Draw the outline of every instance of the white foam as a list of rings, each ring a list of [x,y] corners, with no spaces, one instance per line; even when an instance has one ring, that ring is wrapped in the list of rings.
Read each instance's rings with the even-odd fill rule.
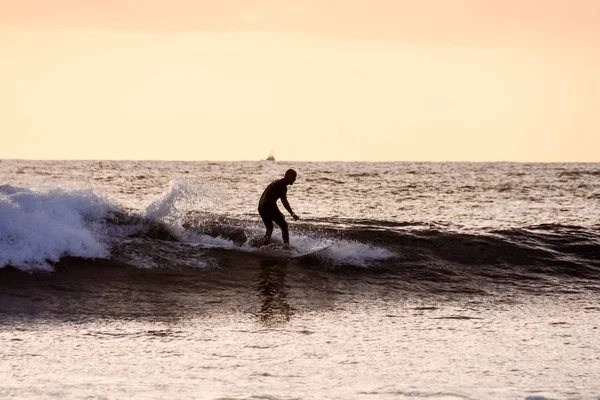
[[[183,240],[186,240],[187,231],[181,226],[187,212],[194,210],[206,210],[210,208],[212,202],[206,195],[204,188],[197,182],[192,182],[188,180],[174,180],[169,183],[167,190],[157,199],[148,204],[141,212],[141,216],[148,219],[165,223],[169,228],[171,233]]]
[[[149,204],[142,212],[143,216],[150,219],[168,221],[178,221],[184,216],[185,212],[192,210],[206,210],[211,208],[212,202],[206,192],[206,191],[201,183],[189,180],[174,180],[169,183],[167,190],[157,199]]]
[[[333,243],[335,244],[323,252],[331,259],[337,263],[347,265],[351,265],[363,267],[368,267],[372,262],[388,259],[394,257],[394,253],[386,249],[368,244],[364,244],[356,242],[344,240]]]
[[[7,185],[0,185],[0,268],[10,265],[23,270],[52,270],[51,262],[56,262],[62,257],[67,255],[88,258],[100,258],[108,256],[108,251],[103,241],[103,228],[102,221],[114,207],[106,200],[88,190],[71,190],[56,189],[45,191],[39,191]]]
[[[292,234],[290,237],[290,242],[298,254],[304,253],[325,245],[332,244],[332,246],[315,254],[319,258],[327,260],[334,264],[349,265],[363,267],[367,267],[374,262],[387,259],[394,257],[394,253],[384,248],[341,239],[331,239],[327,238]],[[242,246],[242,250],[253,252],[258,250],[247,243]],[[279,231],[275,231],[273,235],[273,241],[280,242],[278,235]],[[259,231],[262,235],[263,230],[257,229],[252,231],[258,236]]]
[[[204,235],[198,234],[191,232],[186,232],[181,238],[183,242],[188,244],[193,247],[210,248],[214,248],[233,249],[237,246],[230,240],[219,237],[213,237],[208,235]]]
[[[152,202],[143,210],[142,215],[150,219],[159,220],[167,218],[169,219],[178,214],[178,204],[190,195],[190,191],[187,185],[179,181],[171,181],[168,188],[159,198]]]

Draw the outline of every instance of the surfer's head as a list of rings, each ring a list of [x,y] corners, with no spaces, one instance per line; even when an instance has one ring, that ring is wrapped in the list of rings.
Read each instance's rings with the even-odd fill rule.
[[[285,172],[284,179],[289,185],[291,185],[295,182],[297,174],[295,170],[291,169],[289,169]]]

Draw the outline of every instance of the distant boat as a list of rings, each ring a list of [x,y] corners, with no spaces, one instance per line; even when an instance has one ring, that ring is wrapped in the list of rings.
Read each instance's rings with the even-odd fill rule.
[[[266,159],[266,161],[275,161],[275,158],[273,153],[272,151]]]

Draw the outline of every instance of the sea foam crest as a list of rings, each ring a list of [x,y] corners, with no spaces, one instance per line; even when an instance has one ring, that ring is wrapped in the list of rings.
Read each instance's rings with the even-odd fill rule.
[[[103,220],[115,206],[89,190],[79,190],[69,191],[62,189],[55,189],[47,191],[40,191],[8,185],[0,185],[0,268],[10,265],[23,270],[52,270],[51,262],[57,262],[62,257],[67,255],[88,258],[99,258],[108,256],[108,251],[103,241]]]
[[[207,209],[211,204],[202,186],[187,180],[174,180],[169,183],[168,189],[158,198],[147,205],[141,212],[141,216],[150,220],[161,221],[168,224],[173,234],[180,237],[185,233],[181,225],[183,219],[187,211],[192,210],[200,210]]]
[[[318,236],[296,235],[292,234],[290,239],[294,247],[298,253],[309,252],[314,249],[326,245],[332,245],[317,254],[322,258],[328,259],[335,264],[353,265],[354,266],[365,267],[369,266],[372,262],[383,260],[393,257],[395,255],[386,249],[367,244],[360,243],[343,239],[335,239],[323,238]]]
[[[359,243],[345,240],[341,240],[326,250],[328,257],[338,263],[363,267],[367,267],[373,262],[388,259],[393,257],[396,255],[387,249],[367,244]]]
[[[178,207],[180,203],[190,197],[191,191],[189,187],[184,182],[178,181],[171,181],[167,190],[157,199],[148,204],[142,214],[147,218],[157,220],[175,218],[179,212]]]
[[[297,235],[291,232],[290,237],[290,242],[295,250],[293,253],[299,254],[306,253],[323,246],[330,245],[330,247],[316,253],[315,256],[329,261],[334,264],[348,265],[360,267],[369,267],[372,263],[394,257],[394,253],[386,249],[369,244],[360,243],[343,239],[321,237],[317,235]],[[256,252],[263,251],[259,248],[253,247],[249,242],[240,247],[243,251]],[[263,229],[251,229],[250,236],[256,238],[262,237]],[[282,243],[276,232],[273,238],[273,242]]]

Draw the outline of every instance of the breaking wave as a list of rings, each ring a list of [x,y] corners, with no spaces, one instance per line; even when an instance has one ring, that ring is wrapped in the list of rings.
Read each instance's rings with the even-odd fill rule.
[[[69,191],[60,189],[41,191],[7,185],[0,186],[0,269],[10,266],[23,271],[50,271],[65,258],[85,260],[102,259],[113,264],[147,269],[183,267],[188,268],[235,267],[254,259],[278,257],[289,262],[285,255],[252,246],[252,241],[263,234],[263,228],[257,216],[239,219],[181,207],[188,195],[185,185],[173,184],[165,194],[141,211],[127,210],[103,197],[88,190]],[[500,230],[456,231],[447,226],[415,223],[407,224],[386,221],[350,220],[327,220],[301,221],[293,225],[291,237],[293,245],[300,254],[327,242],[330,247],[309,257],[294,261],[324,270],[339,272],[358,268],[386,274],[407,287],[429,288],[437,291],[452,287],[457,290],[476,290],[481,283],[531,287],[530,283],[543,284],[569,279],[585,280],[587,286],[596,289],[600,280],[600,228],[548,224]]]

